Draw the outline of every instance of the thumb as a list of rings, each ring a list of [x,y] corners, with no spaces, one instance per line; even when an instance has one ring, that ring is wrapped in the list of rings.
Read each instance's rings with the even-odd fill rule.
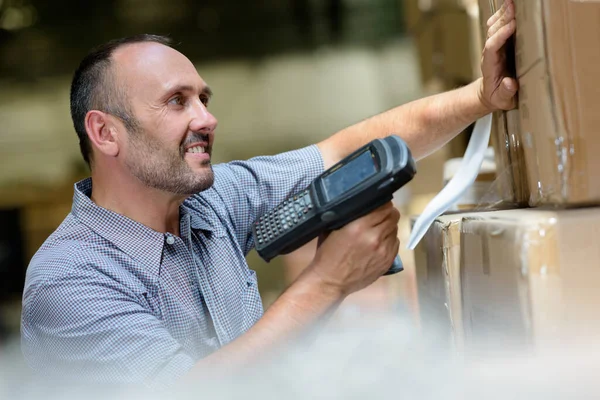
[[[516,101],[515,96],[517,92],[518,88],[518,82],[513,78],[505,77],[502,81],[500,86],[498,90],[498,95],[501,107],[505,109],[510,109],[516,107]]]

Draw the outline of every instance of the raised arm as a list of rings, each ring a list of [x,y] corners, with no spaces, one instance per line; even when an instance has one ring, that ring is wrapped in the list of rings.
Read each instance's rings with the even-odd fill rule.
[[[482,55],[481,71],[483,77],[464,87],[417,100],[397,107],[362,121],[340,131],[318,144],[325,160],[325,168],[329,167],[359,147],[374,139],[396,134],[406,141],[413,155],[417,159],[425,157],[444,145],[473,122],[493,111],[513,109],[516,104],[517,81],[508,74],[505,61],[504,46],[509,37],[515,32],[516,25],[513,0],[506,0],[501,9],[488,20],[488,35]]]

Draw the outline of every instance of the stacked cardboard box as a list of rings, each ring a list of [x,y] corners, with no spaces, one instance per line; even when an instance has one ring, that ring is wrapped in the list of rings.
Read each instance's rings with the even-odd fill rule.
[[[520,89],[518,110],[494,114],[493,136],[501,193],[506,204],[514,207],[508,210],[444,215],[437,219],[415,251],[415,257],[420,303],[428,305],[421,317],[435,319],[445,325],[457,347],[480,350],[513,349],[550,349],[593,338],[600,328],[597,312],[600,301],[596,279],[600,277],[600,247],[595,244],[600,228],[600,164],[594,152],[600,149],[600,139],[594,135],[600,124],[600,114],[593,111],[600,102],[600,82],[595,73],[600,61],[600,47],[596,44],[600,33],[600,2],[575,2],[567,0],[516,1],[517,30],[514,47],[507,46],[509,60],[514,56]],[[502,5],[503,0],[480,0],[481,34],[485,35],[487,18]]]
[[[472,349],[490,351],[500,348],[542,350],[595,337],[600,327],[600,321],[597,317],[600,301],[597,283],[600,279],[600,247],[596,245],[596,239],[600,233],[600,208],[584,208],[567,210],[521,209],[443,215],[436,220],[414,253],[421,326],[429,334],[441,334],[459,350]]]
[[[600,62],[600,47],[597,42],[600,35],[600,4],[596,2],[578,2],[559,0],[517,2],[518,32],[516,42],[516,64],[520,87],[520,118],[524,141],[525,158],[531,195],[530,205],[554,205],[567,206],[598,203],[600,199],[600,182],[597,171],[600,166],[600,160],[597,156],[600,144],[597,134],[600,124],[600,114],[596,111],[600,98],[600,80],[597,73]]]
[[[421,327],[430,334],[441,335],[441,340],[447,340],[451,345],[463,349],[463,326],[460,285],[460,225],[462,214],[447,214],[435,220],[427,234],[414,252],[415,270],[417,285]],[[414,217],[411,222],[415,221]]]
[[[600,304],[600,294],[597,289],[597,283],[600,279],[600,249],[595,242],[600,229],[600,210],[596,208],[556,211],[527,209],[492,212],[487,215],[471,216],[462,218],[460,256],[465,339],[472,345],[488,349],[503,345],[525,348],[532,347],[540,349],[569,344],[565,340],[588,340],[596,336],[600,325],[597,315]]]
[[[508,60],[514,54],[516,68],[515,72],[520,85],[518,110],[496,114],[495,144],[497,149],[498,163],[506,174],[504,199],[520,204],[526,202],[531,206],[546,205],[564,207],[600,203],[600,183],[595,172],[600,166],[600,158],[595,156],[600,149],[600,141],[595,136],[600,124],[600,114],[595,111],[600,98],[600,80],[597,74],[597,67],[600,63],[600,48],[596,40],[600,35],[600,7],[597,2],[575,2],[563,0],[515,1],[517,24],[514,53],[507,49]],[[502,4],[503,0],[480,0],[480,12],[482,23]]]
[[[480,66],[480,60],[482,44],[479,34],[479,21],[477,0],[401,0],[408,32],[414,43],[424,94],[432,94],[462,86],[470,82],[481,75]],[[470,127],[446,145],[448,157],[460,157],[464,154],[472,127]]]
[[[428,85],[434,80],[439,80],[443,88],[450,88],[470,82],[480,74],[478,55],[481,51],[481,42],[479,36],[472,33],[478,32],[479,24],[478,10],[475,1],[453,0],[408,0],[403,2],[406,18],[406,24],[409,34],[414,40],[423,84]]]

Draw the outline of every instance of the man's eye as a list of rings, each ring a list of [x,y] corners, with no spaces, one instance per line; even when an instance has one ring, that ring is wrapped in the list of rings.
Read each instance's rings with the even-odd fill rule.
[[[200,96],[200,98],[201,102],[205,105],[203,106],[208,106],[210,98],[206,96]]]
[[[169,100],[169,104],[182,105],[183,105],[183,100],[182,96],[176,96]]]

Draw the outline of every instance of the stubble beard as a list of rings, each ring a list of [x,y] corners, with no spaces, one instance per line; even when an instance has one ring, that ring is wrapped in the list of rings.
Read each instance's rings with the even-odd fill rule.
[[[150,187],[178,195],[190,195],[201,192],[211,187],[214,181],[214,174],[210,161],[206,162],[204,171],[198,172],[193,171],[185,160],[185,152],[182,147],[177,153],[164,148],[160,143],[148,135],[144,135],[137,132],[130,134],[131,154],[126,163],[132,174],[144,184]]]

